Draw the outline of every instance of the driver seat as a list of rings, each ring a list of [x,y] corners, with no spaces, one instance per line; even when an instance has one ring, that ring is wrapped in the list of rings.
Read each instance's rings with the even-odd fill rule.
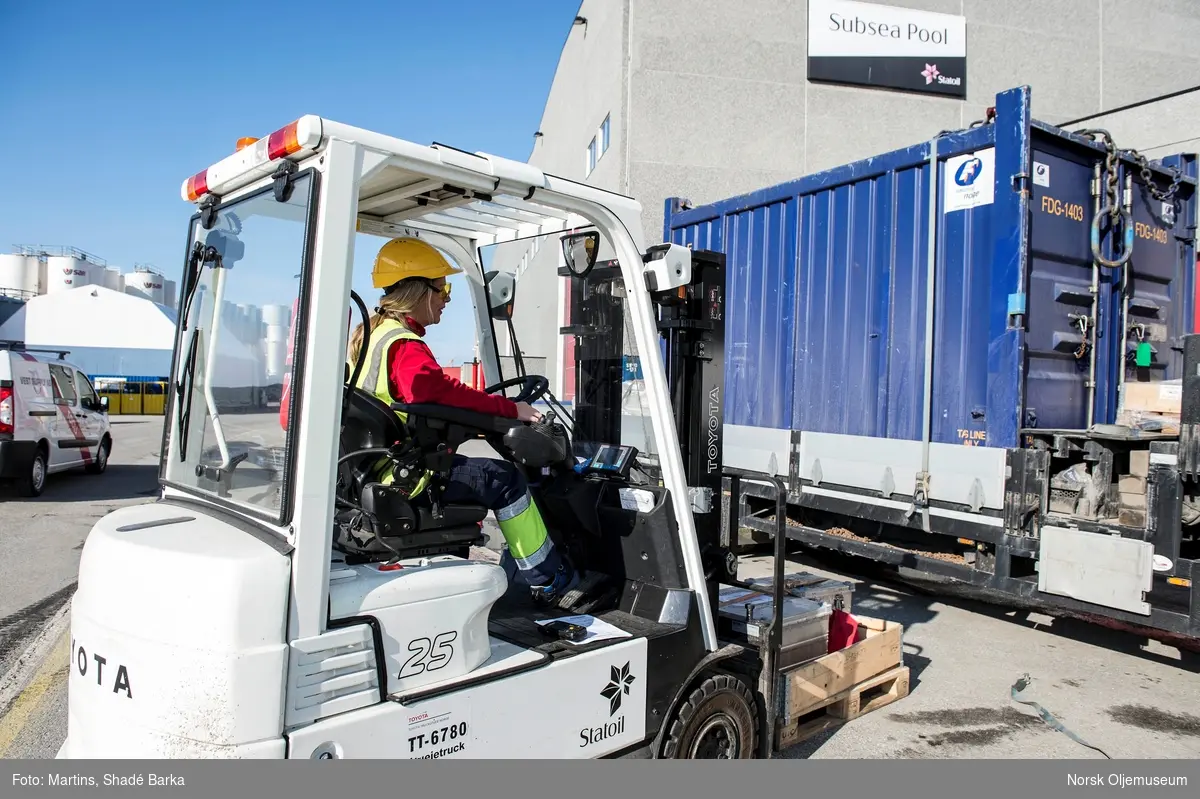
[[[407,430],[393,410],[373,394],[351,386],[339,443],[339,460],[362,450],[376,450],[342,460],[337,471],[338,510],[335,519],[334,547],[347,555],[347,563],[454,554],[467,558],[470,546],[483,544],[482,523],[490,510],[480,503],[444,503],[439,499],[454,456],[450,447],[410,418]],[[428,470],[433,476],[412,499],[407,496],[416,478]],[[383,484],[379,478],[388,466],[392,467],[396,484]],[[386,456],[377,449],[392,449]],[[410,477],[402,476],[406,468]]]

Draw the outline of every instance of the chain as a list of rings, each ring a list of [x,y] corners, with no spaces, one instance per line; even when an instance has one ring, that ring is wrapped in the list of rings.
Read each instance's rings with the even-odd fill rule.
[[[1106,201],[1105,205],[1108,209],[1111,220],[1115,224],[1120,216],[1120,211],[1118,177],[1118,154],[1114,142],[1106,133],[1102,133],[1103,143],[1106,149],[1105,166],[1105,193]]]
[[[1097,263],[1109,268],[1123,268],[1129,261],[1134,243],[1134,227],[1131,209],[1121,204],[1118,182],[1119,156],[1126,156],[1138,166],[1143,183],[1150,194],[1165,205],[1174,197],[1182,178],[1182,172],[1176,168],[1165,167],[1172,175],[1170,187],[1163,191],[1156,186],[1149,162],[1144,156],[1132,149],[1118,150],[1110,133],[1104,129],[1078,130],[1077,135],[1101,141],[1105,149],[1105,184],[1103,188],[1104,199],[1100,212],[1093,218],[1090,237],[1093,257]],[[1110,227],[1115,232],[1120,227],[1123,233],[1123,245],[1119,249],[1119,255],[1115,260],[1107,258],[1101,253],[1101,220],[1105,214],[1108,218]]]
[[[1171,168],[1172,178],[1170,187],[1164,191],[1159,189],[1155,184],[1148,160],[1142,155],[1134,150],[1126,150],[1125,152],[1139,167],[1142,180],[1148,191],[1160,202],[1168,202],[1173,198],[1182,180],[1182,173],[1179,169]]]
[[[1125,155],[1137,165],[1141,179],[1147,190],[1153,197],[1161,202],[1170,201],[1176,193],[1183,177],[1182,171],[1177,168],[1162,166],[1172,174],[1171,185],[1165,190],[1159,189],[1155,182],[1148,158],[1133,149],[1117,149],[1111,135],[1103,129],[1078,131],[1080,134],[1093,139],[1100,139],[1106,150],[1105,166],[1106,174],[1106,198],[1110,216],[1115,220],[1119,214],[1118,207],[1118,159],[1120,155]]]
[[[1075,352],[1074,355],[1077,360],[1081,360],[1087,353],[1089,348],[1089,342],[1087,338],[1087,334],[1090,327],[1091,321],[1090,317],[1081,314],[1077,320],[1081,335],[1080,345]]]

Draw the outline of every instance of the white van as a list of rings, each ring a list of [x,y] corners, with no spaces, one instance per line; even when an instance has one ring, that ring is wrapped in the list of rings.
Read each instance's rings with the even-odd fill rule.
[[[112,445],[108,413],[108,398],[99,396],[87,376],[57,351],[27,349],[19,342],[0,342],[0,481],[13,481],[22,497],[35,497],[43,492],[48,475],[80,467],[96,475],[105,472]]]

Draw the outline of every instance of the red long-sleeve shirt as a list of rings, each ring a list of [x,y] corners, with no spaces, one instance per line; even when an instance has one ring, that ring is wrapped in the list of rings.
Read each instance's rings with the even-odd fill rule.
[[[509,418],[518,418],[518,411],[514,402],[500,395],[490,395],[466,385],[444,372],[437,362],[427,344],[422,341],[403,340],[392,343],[387,354],[389,389],[396,400],[413,404],[442,404]],[[408,318],[407,323],[412,331],[421,336],[425,334],[425,328]]]

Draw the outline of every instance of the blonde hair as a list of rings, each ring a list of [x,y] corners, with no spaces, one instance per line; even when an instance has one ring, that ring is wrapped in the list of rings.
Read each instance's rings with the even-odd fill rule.
[[[378,306],[368,320],[369,328],[372,334],[384,319],[390,319],[407,328],[406,316],[412,313],[427,294],[434,290],[421,278],[403,280],[393,286],[380,300]],[[363,339],[363,326],[361,322],[351,334],[349,358],[351,363],[356,362]]]

